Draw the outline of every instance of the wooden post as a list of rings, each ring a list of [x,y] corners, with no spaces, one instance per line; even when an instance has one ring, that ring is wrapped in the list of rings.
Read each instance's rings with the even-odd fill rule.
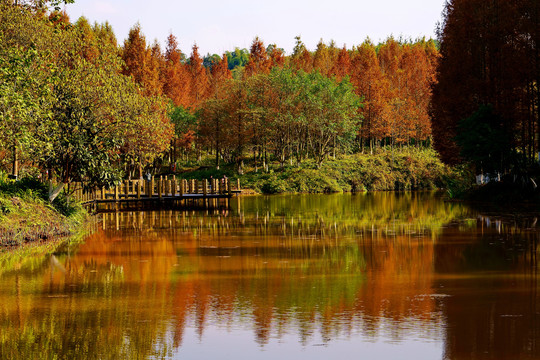
[[[163,179],[161,175],[160,178],[158,182],[158,196],[161,200],[162,196],[162,191]]]
[[[209,180],[205,179],[203,181],[203,195],[206,199],[207,195],[208,181]]]
[[[141,194],[142,180],[138,180],[136,181],[137,187],[137,199],[140,199],[141,198]]]
[[[119,198],[119,185],[115,185],[114,194],[114,198],[117,202]]]
[[[182,198],[185,192],[185,188],[184,179],[180,179],[180,195]]]
[[[101,200],[105,200],[106,196],[105,189],[105,187],[102,187],[101,190]]]
[[[232,191],[231,180],[229,179],[226,180],[228,189],[228,195],[230,196],[232,195]]]
[[[223,179],[219,179],[218,182],[219,180],[219,190],[218,194],[222,194],[223,192]]]
[[[241,189],[240,184],[240,180],[238,177],[237,182],[237,190],[240,191]]]
[[[125,180],[125,195],[126,201],[129,197],[129,180]]]
[[[194,189],[195,189],[194,193],[197,194],[198,194],[199,188],[199,181],[197,180],[195,180],[195,184]]]
[[[154,193],[154,176],[152,176],[150,183],[150,190],[149,197],[152,197]]]
[[[176,181],[176,177],[174,174],[172,177],[172,189],[171,194],[174,198],[176,195],[177,184]]]
[[[167,192],[168,196],[170,194],[172,195],[173,192],[172,187],[172,180],[168,179],[170,180],[167,180],[167,186],[168,190]]]

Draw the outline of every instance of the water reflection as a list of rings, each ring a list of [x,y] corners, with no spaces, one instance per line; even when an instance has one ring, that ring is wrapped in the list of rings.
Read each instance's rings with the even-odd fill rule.
[[[384,193],[363,195],[321,195],[236,198],[229,210],[194,211],[120,212],[103,214],[95,233],[81,246],[41,258],[0,271],[0,358],[56,358],[191,358],[209,351],[217,342],[228,357],[261,357],[288,349],[284,357],[295,358],[314,346],[323,346],[325,357],[355,350],[380,356],[395,348],[413,352],[415,358],[537,358],[540,354],[536,346],[537,332],[536,221],[533,217],[513,218],[478,215],[460,204],[445,203],[432,193],[399,194]]]

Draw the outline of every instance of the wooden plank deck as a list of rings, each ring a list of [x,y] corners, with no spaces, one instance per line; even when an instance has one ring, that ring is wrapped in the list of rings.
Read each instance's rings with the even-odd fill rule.
[[[125,180],[113,188],[89,189],[81,183],[74,183],[73,197],[84,205],[92,205],[114,203],[146,203],[150,202],[154,203],[159,202],[168,203],[172,202],[201,201],[219,199],[228,199],[240,193],[240,184],[238,180],[236,189],[232,188],[230,180],[226,178],[220,179],[212,179],[194,180],[178,179],[174,176],[156,179],[152,177],[150,180]]]
[[[224,194],[189,194],[170,196],[170,195],[158,197],[159,196],[154,196],[150,197],[146,196],[138,198],[136,196],[130,195],[127,199],[124,195],[120,195],[118,199],[111,198],[90,200],[82,204],[95,202],[102,203],[129,202],[159,201],[168,201],[173,200],[175,201],[191,199],[219,199],[230,198],[242,192],[241,191],[233,190],[232,193],[234,195]]]

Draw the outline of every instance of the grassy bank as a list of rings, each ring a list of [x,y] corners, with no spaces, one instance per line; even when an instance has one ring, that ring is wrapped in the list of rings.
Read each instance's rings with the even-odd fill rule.
[[[297,165],[281,167],[278,163],[271,163],[267,172],[262,170],[259,163],[258,172],[253,163],[246,162],[244,174],[240,175],[236,173],[233,166],[222,166],[219,171],[210,165],[200,167],[184,168],[179,175],[184,178],[191,178],[200,179],[212,177],[219,178],[225,175],[233,180],[240,179],[242,188],[250,189],[258,193],[311,193],[395,190],[431,189],[443,187],[445,178],[449,172],[448,168],[441,163],[435,151],[431,149],[402,148],[380,150],[373,154],[361,154],[349,155],[327,160],[319,169],[314,161],[307,160]]]
[[[48,190],[47,186],[32,178],[26,178],[19,181],[11,181],[0,175],[0,251],[26,244],[41,243],[56,240],[60,238],[71,236],[79,231],[87,216],[86,212],[77,204],[68,202],[65,196],[61,195],[51,204],[48,200]]]
[[[487,204],[503,206],[513,205],[538,208],[538,204],[540,204],[540,169],[536,165],[525,172],[503,175],[499,181],[492,181],[486,184],[481,185],[477,185],[475,181],[475,174],[466,166],[461,166],[453,169],[446,179],[446,188],[449,199],[471,202],[479,204]]]

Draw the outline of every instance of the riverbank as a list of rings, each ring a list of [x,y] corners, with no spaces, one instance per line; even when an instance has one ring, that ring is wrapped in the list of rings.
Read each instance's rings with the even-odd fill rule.
[[[85,210],[79,205],[75,203],[69,203],[63,195],[56,198],[52,204],[48,200],[48,191],[47,186],[34,179],[26,178],[16,182],[8,180],[3,177],[0,181],[0,252],[2,252],[30,244],[38,244],[69,237],[81,230],[88,216]]]
[[[228,177],[234,182],[240,179],[242,189],[247,189],[254,193],[273,194],[280,193],[320,193],[407,190],[432,189],[444,187],[446,177],[450,174],[450,169],[440,161],[436,152],[432,149],[407,147],[381,150],[373,154],[368,153],[342,156],[336,159],[325,160],[319,169],[314,161],[306,160],[299,164],[282,166],[278,163],[270,163],[266,172],[261,166],[261,162],[256,167],[254,162],[245,162],[244,174],[238,175],[234,166],[222,166],[218,171],[212,166],[184,167],[176,174],[183,178],[203,179],[211,176],[215,178]]]

